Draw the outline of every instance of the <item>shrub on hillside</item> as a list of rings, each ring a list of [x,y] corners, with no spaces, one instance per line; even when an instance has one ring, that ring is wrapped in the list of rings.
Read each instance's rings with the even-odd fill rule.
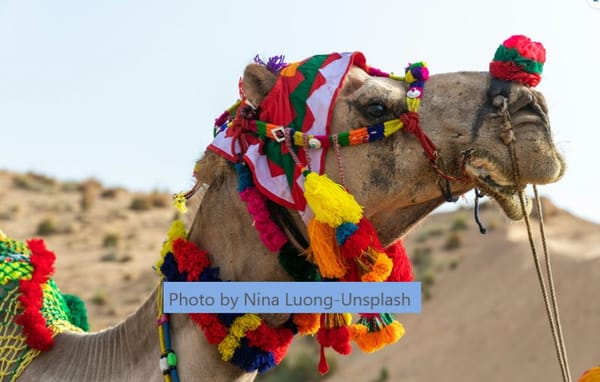
[[[48,217],[39,222],[36,230],[36,234],[42,236],[46,236],[58,233],[58,228],[55,219],[51,217]]]

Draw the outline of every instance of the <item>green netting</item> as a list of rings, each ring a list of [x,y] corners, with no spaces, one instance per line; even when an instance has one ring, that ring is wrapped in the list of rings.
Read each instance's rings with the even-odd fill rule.
[[[21,326],[14,323],[14,317],[24,310],[18,301],[19,293],[19,280],[31,278],[33,269],[29,261],[30,250],[24,243],[6,238],[0,241],[0,381],[14,381],[35,358],[41,352],[27,347]],[[43,294],[42,314],[46,321],[46,325],[52,330],[53,335],[66,331],[83,331],[69,322],[70,312],[65,300],[53,280],[51,279],[42,286]]]

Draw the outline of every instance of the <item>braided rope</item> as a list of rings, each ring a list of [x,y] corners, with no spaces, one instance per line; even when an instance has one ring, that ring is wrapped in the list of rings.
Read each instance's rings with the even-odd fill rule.
[[[548,320],[553,338],[556,352],[564,382],[571,382],[572,380],[568,362],[567,353],[562,332],[562,326],[560,321],[558,305],[551,269],[549,253],[546,242],[541,206],[535,185],[534,186],[535,197],[540,217],[540,230],[545,258],[546,269],[548,281],[548,286],[542,269],[540,257],[537,251],[534,239],[530,220],[526,210],[524,191],[519,191],[518,196],[526,226],[530,246],[538,280],[541,289]],[[515,184],[519,184],[521,177],[514,143],[516,139],[507,107],[507,103],[505,99],[499,113],[504,117],[504,121],[505,134],[502,138],[504,142],[508,147],[514,176],[515,180]]]

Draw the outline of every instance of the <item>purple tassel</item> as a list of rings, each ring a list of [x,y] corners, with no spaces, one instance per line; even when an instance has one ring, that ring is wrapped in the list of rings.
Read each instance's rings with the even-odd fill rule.
[[[255,63],[266,67],[270,71],[274,73],[278,73],[284,68],[288,65],[285,61],[285,55],[281,55],[269,57],[267,64],[262,60],[258,54],[254,58]]]

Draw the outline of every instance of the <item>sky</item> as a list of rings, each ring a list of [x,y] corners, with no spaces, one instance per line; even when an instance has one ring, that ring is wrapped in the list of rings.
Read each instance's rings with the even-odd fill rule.
[[[226,1],[160,1],[144,0],[64,1],[0,0],[0,169],[39,172],[67,181],[95,177],[108,186],[124,186],[134,190],[182,190],[190,187],[193,164],[211,141],[213,120],[237,99],[237,82],[244,68],[257,53],[264,57],[285,54],[288,61],[297,61],[314,54],[338,51],[362,51],[370,64],[386,71],[401,72],[409,61],[427,60],[432,73],[466,70],[486,70],[497,46],[512,34],[524,34],[545,44],[548,54],[540,89],[547,98],[554,137],[569,166],[565,176],[559,183],[540,187],[540,193],[579,216],[600,223],[600,204],[596,199],[600,182],[594,154],[600,150],[600,119],[597,94],[600,87],[600,8],[594,8],[596,0],[542,1],[507,0],[500,2],[467,0],[377,1]]]

